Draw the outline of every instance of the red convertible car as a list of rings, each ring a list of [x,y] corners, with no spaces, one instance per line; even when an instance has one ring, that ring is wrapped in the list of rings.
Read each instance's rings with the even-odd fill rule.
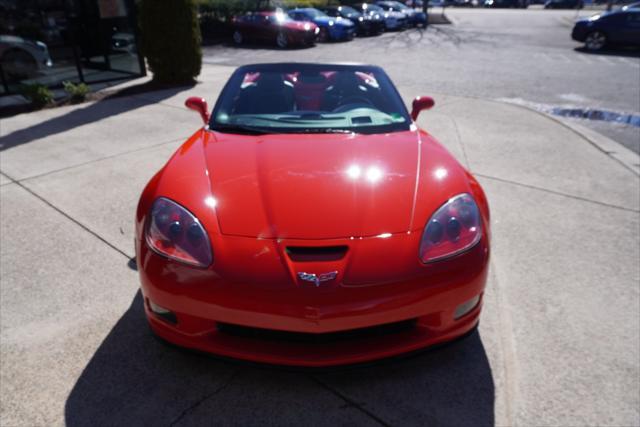
[[[252,42],[275,43],[278,47],[283,49],[295,45],[309,46],[314,45],[319,34],[320,30],[318,26],[311,22],[299,22],[292,19],[286,14],[280,11],[274,12],[258,12],[236,17],[234,23],[233,41],[237,44],[241,44],[248,41]]]
[[[268,363],[314,367],[357,363],[408,352],[460,337],[472,331],[478,323],[487,275],[490,239],[488,202],[479,183],[432,136],[415,124],[419,112],[434,105],[430,97],[416,97],[410,114],[384,70],[374,66],[282,63],[244,66],[233,72],[210,115],[204,98],[188,98],[186,106],[199,112],[204,123],[177,151],[147,185],[140,198],[136,218],[136,252],[146,315],[155,334],[176,345],[229,357]]]

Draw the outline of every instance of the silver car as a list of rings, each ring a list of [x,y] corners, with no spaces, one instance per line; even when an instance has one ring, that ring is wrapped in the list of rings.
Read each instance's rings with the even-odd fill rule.
[[[5,76],[10,80],[17,80],[34,76],[41,70],[53,66],[46,43],[28,40],[21,37],[9,35],[0,35],[0,63]]]

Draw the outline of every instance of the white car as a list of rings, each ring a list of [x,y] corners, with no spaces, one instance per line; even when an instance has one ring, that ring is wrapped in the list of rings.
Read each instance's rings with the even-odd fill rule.
[[[34,76],[38,71],[53,66],[46,43],[28,40],[21,37],[9,35],[0,35],[0,63],[5,76],[10,80],[17,80]]]

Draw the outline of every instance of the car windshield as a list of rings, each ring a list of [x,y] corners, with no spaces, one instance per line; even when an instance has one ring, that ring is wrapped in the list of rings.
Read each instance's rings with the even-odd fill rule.
[[[387,3],[387,4],[395,10],[400,11],[408,10],[411,9],[407,6],[403,4],[396,1],[391,1]]]
[[[243,66],[234,73],[220,95],[212,114],[210,128],[217,131],[231,133],[382,133],[409,130],[412,122],[397,91],[385,73],[379,67],[347,65],[274,64]]]
[[[312,18],[326,17],[327,15],[323,12],[319,10],[315,9],[305,9],[301,11],[307,16],[307,17]]]
[[[341,6],[339,10],[344,15],[356,15],[360,13],[356,11],[356,10],[348,6]]]
[[[367,4],[365,9],[364,4],[363,6],[363,10],[365,10],[369,12],[384,12],[384,9],[379,6],[371,4]]]
[[[276,12],[276,13],[265,15],[265,19],[271,22],[280,24],[286,22],[291,22],[292,20],[287,14],[280,12]]]

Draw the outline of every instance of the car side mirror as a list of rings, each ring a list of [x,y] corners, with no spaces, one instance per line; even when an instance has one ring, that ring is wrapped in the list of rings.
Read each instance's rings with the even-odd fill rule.
[[[196,97],[189,97],[185,102],[186,107],[199,113],[205,125],[209,124],[209,115],[207,102],[204,98]]]
[[[414,99],[412,105],[411,117],[415,122],[418,116],[421,111],[430,109],[436,104],[433,98],[426,96],[419,96]]]

